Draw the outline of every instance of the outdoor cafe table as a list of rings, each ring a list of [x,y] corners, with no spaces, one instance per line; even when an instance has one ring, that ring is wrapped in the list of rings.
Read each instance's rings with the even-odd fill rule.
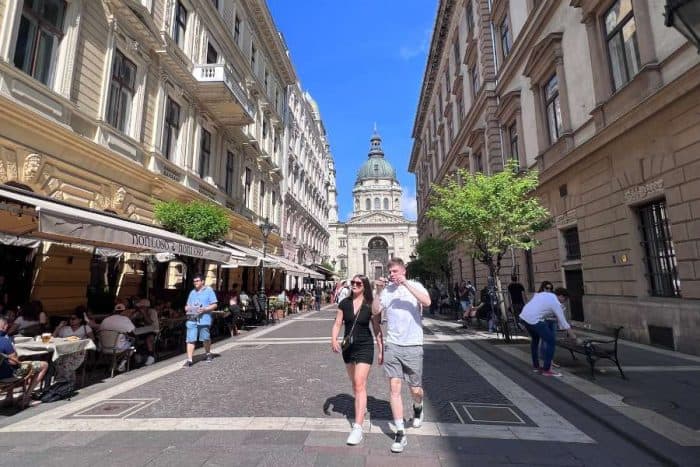
[[[68,338],[52,337],[49,343],[44,343],[40,340],[15,340],[15,348],[19,358],[31,356],[40,353],[50,353],[52,361],[56,361],[59,357],[76,353],[88,350],[97,350],[94,342],[90,339],[69,340]]]

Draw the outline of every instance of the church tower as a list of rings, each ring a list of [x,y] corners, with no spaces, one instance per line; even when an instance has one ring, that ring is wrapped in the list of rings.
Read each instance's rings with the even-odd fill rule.
[[[336,176],[336,172],[333,159],[331,156],[328,161],[328,208],[329,206],[328,215],[328,223],[337,223],[339,218],[338,213],[337,195]]]
[[[382,140],[375,127],[375,129],[370,141],[370,149],[367,161],[359,168],[353,191],[354,205],[352,218],[378,211],[402,217],[401,203],[402,189],[397,179],[396,172],[392,166],[384,157],[384,152],[382,146]]]

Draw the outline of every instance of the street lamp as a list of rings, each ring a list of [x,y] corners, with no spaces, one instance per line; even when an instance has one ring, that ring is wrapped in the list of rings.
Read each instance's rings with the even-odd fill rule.
[[[409,255],[409,257],[411,261],[415,261],[417,257],[414,252]]]
[[[263,223],[259,225],[263,239],[263,257],[260,262],[259,275],[259,281],[258,302],[262,311],[267,321],[267,299],[265,293],[265,286],[264,281],[265,277],[264,270],[264,262],[266,255],[267,240],[274,226],[268,222],[268,218],[266,217]]]
[[[665,25],[676,29],[692,43],[697,49],[700,54],[700,3],[696,0],[667,0],[665,7]]]

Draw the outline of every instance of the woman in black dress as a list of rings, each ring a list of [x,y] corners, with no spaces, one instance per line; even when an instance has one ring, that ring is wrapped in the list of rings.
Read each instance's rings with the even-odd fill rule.
[[[372,290],[368,278],[363,275],[355,275],[351,281],[351,295],[339,303],[335,321],[332,330],[332,350],[337,353],[341,351],[341,344],[338,338],[341,327],[344,325],[344,336],[353,342],[342,353],[348,375],[352,383],[355,400],[355,422],[346,444],[353,445],[359,444],[363,437],[362,427],[367,406],[367,400],[366,385],[370,368],[374,358],[374,339],[369,327],[371,322],[379,349],[378,354],[378,364],[382,364],[382,351],[383,341],[380,323],[380,315],[373,316],[371,307],[373,300]]]

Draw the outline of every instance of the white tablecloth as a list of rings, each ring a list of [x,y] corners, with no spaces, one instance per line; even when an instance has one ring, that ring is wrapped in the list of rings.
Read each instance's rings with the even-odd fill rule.
[[[97,350],[94,342],[90,339],[82,339],[74,341],[63,338],[53,337],[49,343],[45,344],[40,340],[38,341],[33,340],[29,341],[15,343],[15,349],[20,358],[35,355],[38,353],[45,352],[52,354],[52,360],[56,360],[63,355],[68,355],[87,350]]]

